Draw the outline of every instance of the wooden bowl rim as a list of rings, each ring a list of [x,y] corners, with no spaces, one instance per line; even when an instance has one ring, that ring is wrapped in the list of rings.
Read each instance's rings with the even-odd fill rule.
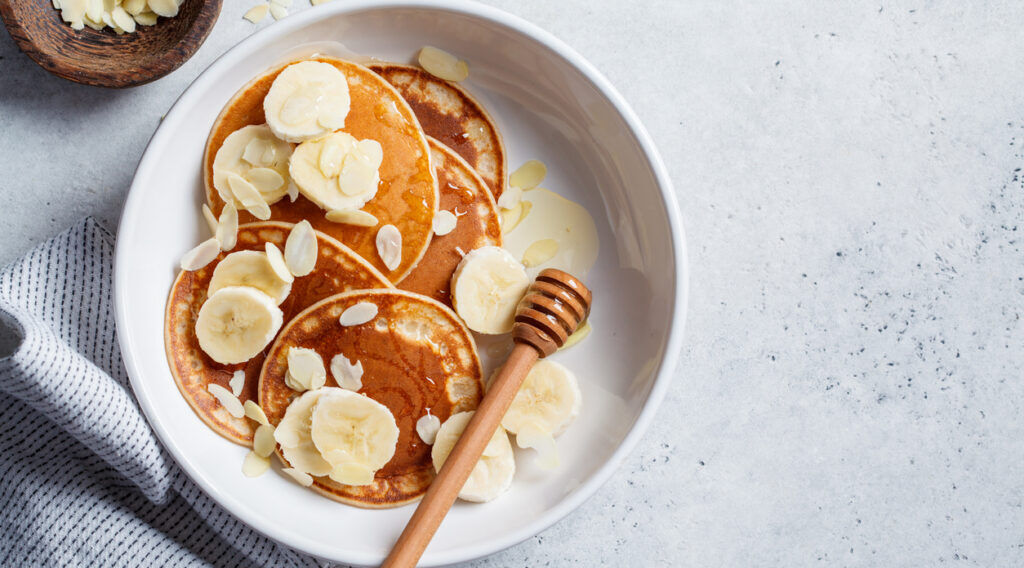
[[[0,16],[20,51],[44,69],[57,76],[77,83],[94,86],[113,88],[123,88],[142,85],[163,77],[183,65],[198,49],[205,41],[218,19],[222,6],[223,0],[202,0],[203,4],[199,11],[200,16],[213,12],[212,18],[198,18],[179,42],[186,48],[172,56],[157,58],[147,65],[112,71],[95,70],[85,71],[58,64],[49,53],[38,49],[36,43],[30,39],[20,21],[14,14],[12,4],[20,0],[0,0]]]

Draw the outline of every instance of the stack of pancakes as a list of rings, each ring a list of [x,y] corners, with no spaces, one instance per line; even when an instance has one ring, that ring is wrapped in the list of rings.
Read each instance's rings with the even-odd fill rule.
[[[247,379],[238,399],[259,403],[272,425],[278,424],[291,401],[300,394],[285,385],[287,349],[297,346],[359,358],[365,370],[361,392],[390,408],[401,433],[394,457],[377,473],[373,484],[355,487],[338,484],[325,477],[314,479],[314,489],[334,499],[363,507],[392,507],[420,498],[434,476],[429,447],[416,434],[416,420],[428,412],[444,422],[451,414],[475,408],[483,393],[482,370],[471,333],[451,309],[450,278],[465,253],[483,246],[502,244],[496,200],[506,185],[506,161],[503,143],[494,122],[478,102],[463,89],[415,67],[384,63],[370,68],[335,58],[315,57],[341,70],[348,82],[352,105],[343,129],[357,138],[380,141],[384,155],[377,194],[362,208],[380,221],[376,228],[330,222],[319,207],[302,196],[273,203],[270,220],[262,222],[240,209],[237,250],[262,250],[268,241],[282,248],[294,223],[307,219],[317,231],[318,257],[313,274],[296,279],[286,300],[281,305],[285,323],[272,344],[250,361],[234,365],[218,364],[201,350],[195,332],[196,320],[216,265],[229,253],[224,252],[202,269],[181,272],[171,288],[166,314],[165,339],[170,368],[182,394],[201,419],[224,438],[251,447],[256,423],[229,414],[207,389],[213,383],[227,388],[235,371],[243,370]],[[228,102],[212,128],[205,151],[204,176],[208,205],[217,216],[225,204],[213,186],[213,160],[227,136],[242,127],[265,123],[263,100],[284,65],[253,79]],[[391,271],[381,260],[374,242],[379,225],[392,224],[402,233],[401,263]],[[338,325],[338,314],[356,301],[377,304],[379,311],[374,325],[349,328]],[[449,210],[459,218],[454,230],[442,236],[434,235],[433,220],[439,210]],[[380,110],[397,107],[400,118]],[[328,373],[327,386],[338,386]]]

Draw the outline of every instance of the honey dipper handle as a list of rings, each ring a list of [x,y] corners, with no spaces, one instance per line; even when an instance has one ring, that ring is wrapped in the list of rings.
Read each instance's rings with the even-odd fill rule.
[[[540,356],[535,348],[525,343],[516,343],[506,363],[494,379],[481,403],[402,533],[393,549],[383,563],[383,568],[410,568],[414,567],[457,497],[461,489],[511,404],[528,372]]]

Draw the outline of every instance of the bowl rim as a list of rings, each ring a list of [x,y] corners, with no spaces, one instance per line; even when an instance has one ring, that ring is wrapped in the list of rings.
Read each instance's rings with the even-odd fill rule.
[[[28,35],[25,27],[19,19],[14,16],[13,4],[19,0],[0,0],[0,17],[20,51],[45,70],[58,77],[80,84],[109,88],[126,88],[142,85],[159,79],[176,70],[189,60],[203,44],[215,25],[222,9],[223,0],[198,0],[203,3],[193,24],[170,52],[174,52],[174,56],[157,58],[150,64],[114,71],[102,70],[86,71],[59,65],[50,54],[36,48],[37,43]],[[159,23],[147,29],[145,33],[153,33]],[[71,29],[69,25],[61,21],[61,24]],[[203,16],[212,13],[210,17]]]
[[[689,284],[689,265],[683,221],[667,169],[647,131],[625,99],[597,69],[572,48],[549,32],[515,15],[471,0],[348,0],[307,9],[245,38],[216,59],[179,96],[148,143],[129,190],[119,223],[119,230],[138,214],[142,187],[137,175],[158,158],[148,150],[163,140],[180,120],[181,108],[200,95],[196,87],[211,84],[247,49],[288,34],[314,21],[345,14],[402,9],[422,9],[481,19],[504,27],[536,41],[580,71],[584,78],[608,100],[627,124],[629,132],[641,149],[657,184],[671,233],[671,252],[675,267],[670,328],[664,344],[664,354],[655,371],[656,375],[649,394],[633,424],[611,456],[577,488],[523,528],[492,539],[444,551],[426,551],[421,562],[425,566],[449,565],[487,556],[519,543],[547,529],[588,500],[612,476],[635,447],[653,419],[670,386],[681,352],[687,311]],[[171,444],[169,435],[160,424],[151,419],[155,412],[146,396],[137,396],[142,409],[161,442],[185,473],[215,501],[243,523],[269,538],[319,558],[368,566],[382,560],[375,554],[346,552],[308,540],[280,536],[270,519],[248,517],[237,502],[206,482],[181,449]],[[128,333],[125,290],[131,285],[129,271],[122,269],[129,263],[128,248],[119,237],[115,247],[114,301],[119,344],[133,391],[143,391],[139,361],[135,357],[134,340]]]

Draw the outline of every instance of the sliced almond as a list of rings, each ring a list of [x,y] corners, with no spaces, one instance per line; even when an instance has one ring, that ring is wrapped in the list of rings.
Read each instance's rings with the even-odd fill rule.
[[[315,267],[318,253],[317,237],[311,225],[307,220],[303,220],[294,226],[286,240],[284,254],[284,258],[289,271],[295,276],[304,276],[312,272]]]
[[[268,458],[260,456],[253,451],[250,451],[246,456],[243,462],[242,471],[245,476],[251,478],[258,477],[264,474],[270,467],[270,462]]]
[[[326,218],[332,222],[367,227],[374,227],[380,222],[376,217],[369,213],[361,210],[353,211],[330,211],[325,214]]]
[[[313,482],[313,478],[309,474],[293,468],[283,468],[281,471],[289,476],[299,484],[305,487],[311,486]],[[314,1],[314,5],[316,5],[315,0]]]
[[[436,435],[440,429],[441,423],[440,419],[436,416],[429,413],[429,412],[417,420],[416,427],[417,433],[423,442],[429,445],[433,445],[436,439]]]
[[[210,238],[189,251],[181,259],[180,265],[183,270],[190,271],[197,270],[205,266],[214,260],[220,252],[220,245],[216,238]]]
[[[331,374],[340,388],[358,392],[362,387],[362,382],[363,370],[362,363],[358,361],[354,363],[341,354],[337,354],[332,359],[330,365]]]
[[[173,0],[148,0],[148,4],[151,11],[160,16],[169,17],[175,17],[178,13],[178,4]]]
[[[212,211],[207,204],[203,204],[202,209],[202,214],[209,228],[210,228],[211,234],[216,235],[217,229],[219,224],[217,219],[214,215]]]
[[[311,4],[311,5],[316,6],[332,1],[333,0],[310,0]]]
[[[248,400],[243,404],[245,416],[262,425],[269,425],[269,421],[265,413],[259,405],[252,400]]]
[[[285,18],[288,14],[288,10],[283,6],[279,4],[271,3],[269,9],[271,14],[275,20],[279,20]]]
[[[250,169],[246,174],[245,178],[262,194],[269,194],[278,190],[286,181],[279,172],[271,168],[263,167]]]
[[[318,168],[325,178],[332,178],[338,176],[341,171],[344,160],[351,144],[349,137],[330,136],[325,141],[319,155],[318,162]]]
[[[242,418],[244,415],[244,409],[242,404],[237,397],[228,390],[218,384],[212,383],[208,385],[208,391],[217,399],[227,412],[236,418]]]
[[[387,268],[392,271],[398,268],[401,263],[402,249],[402,237],[400,231],[393,225],[389,224],[383,226],[378,232],[376,238],[376,247],[379,255],[382,261]]]
[[[516,206],[510,209],[505,209],[501,210],[501,222],[502,234],[508,234],[518,226],[531,210],[533,204],[528,201],[520,201]]]
[[[257,188],[251,183],[237,174],[229,173],[226,177],[231,192],[236,199],[240,202],[245,209],[261,220],[266,220],[270,218],[270,211],[269,206]]]
[[[145,26],[154,26],[157,22],[157,15],[151,11],[147,11],[139,14],[134,15],[134,19],[136,20],[137,24]]]
[[[552,259],[558,251],[559,246],[557,241],[553,239],[541,239],[531,244],[526,250],[523,255],[522,264],[528,268],[537,266]]]
[[[344,310],[339,319],[340,326],[349,326],[360,325],[370,321],[376,317],[378,312],[378,305],[368,302],[359,302]]]
[[[423,69],[429,73],[441,79],[454,82],[458,82],[467,79],[469,72],[468,65],[451,54],[435,47],[426,46],[421,49],[418,60]]]
[[[244,387],[246,376],[244,370],[238,370],[233,373],[232,379],[229,380],[229,386],[233,395],[236,397],[240,396]]]
[[[136,28],[136,23],[132,16],[121,6],[115,6],[111,13],[111,18],[118,28],[122,29],[125,33],[133,33]]]
[[[292,6],[293,2],[293,0],[270,0],[271,4],[277,4],[287,8]]]
[[[243,18],[255,24],[263,20],[269,12],[269,4],[259,4],[251,8],[244,14]]]
[[[253,439],[253,451],[258,455],[262,457],[268,457],[273,453],[276,446],[276,441],[274,437],[275,427],[268,425],[261,425],[255,431]]]
[[[133,16],[135,16],[148,10],[148,8],[146,0],[124,0],[121,5],[127,12]]]
[[[237,243],[238,217],[237,210],[233,204],[227,203],[222,210],[216,231],[215,236],[220,244],[221,250],[226,251],[232,250]]]
[[[509,182],[509,186],[519,188],[523,190],[529,190],[538,186],[544,179],[547,173],[547,169],[544,163],[538,160],[530,160],[526,162],[510,175]]]
[[[276,155],[275,145],[266,139],[257,137],[252,139],[246,146],[243,152],[242,159],[255,168],[267,166],[273,163]],[[249,12],[262,7],[264,15],[266,14],[266,4],[252,8]]]
[[[279,248],[273,242],[265,242],[265,249],[266,255],[272,269],[279,279],[287,283],[294,282],[294,277],[288,268],[283,255]]]
[[[435,234],[439,236],[446,235],[453,231],[457,223],[457,217],[452,212],[445,210],[440,210],[435,216],[433,220],[433,229]]]
[[[520,203],[523,193],[522,189],[512,186],[505,190],[499,198],[497,204],[500,209],[509,209],[513,208]]]
[[[302,390],[315,390],[323,386],[326,381],[326,372],[322,358],[316,351],[306,348],[290,347],[287,357],[287,374],[293,381],[305,388]]]

